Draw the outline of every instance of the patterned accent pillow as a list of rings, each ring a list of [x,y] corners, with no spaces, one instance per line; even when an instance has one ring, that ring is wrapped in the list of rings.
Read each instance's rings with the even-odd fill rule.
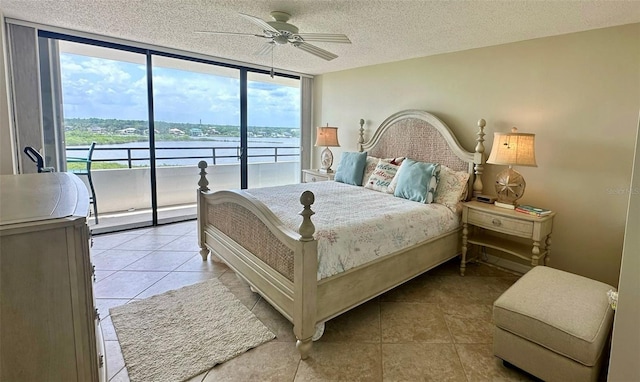
[[[387,162],[382,159],[380,159],[375,169],[364,185],[364,187],[377,191],[382,192],[388,192],[388,187],[390,183],[396,174],[398,169],[400,166]]]
[[[397,173],[397,184],[394,192],[394,196],[422,203],[429,204],[433,202],[439,175],[440,165],[431,163],[421,162],[410,159],[406,159],[400,167]]]
[[[367,156],[365,170],[364,168],[363,181],[364,181],[368,180],[375,169],[377,165],[380,158],[371,156]]]
[[[434,203],[442,204],[451,209],[454,213],[460,210],[459,202],[465,199],[470,173],[463,171],[455,171],[445,166],[441,166],[440,175],[438,182]]]
[[[404,161],[405,157],[387,158],[379,158],[371,156],[367,156],[367,163],[364,171],[363,178],[363,182],[369,179],[375,170],[377,166],[379,160],[399,166],[401,165],[402,161]],[[394,192],[389,192],[392,193]]]

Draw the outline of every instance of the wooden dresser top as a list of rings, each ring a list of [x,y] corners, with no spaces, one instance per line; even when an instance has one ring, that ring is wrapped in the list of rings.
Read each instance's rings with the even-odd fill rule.
[[[38,174],[6,175],[0,176],[0,226],[5,226],[13,224],[72,217],[86,217],[89,196],[85,185],[77,176],[69,173],[42,173]]]

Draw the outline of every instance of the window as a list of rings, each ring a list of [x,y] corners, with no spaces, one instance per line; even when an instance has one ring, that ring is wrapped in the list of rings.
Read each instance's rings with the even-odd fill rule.
[[[40,46],[47,46],[45,63],[40,67],[50,91],[41,93],[43,104],[51,105],[51,114],[60,116],[57,123],[53,118],[49,130],[58,132],[62,155],[77,156],[93,142],[97,143],[94,153],[93,174],[100,220],[97,233],[112,223],[117,225],[135,217],[136,224],[155,224],[195,217],[195,189],[198,178],[197,162],[203,160],[208,163],[212,189],[260,187],[299,182],[301,165],[301,140],[305,133],[302,127],[301,105],[302,81],[291,75],[268,76],[267,71],[237,65],[221,64],[198,57],[192,57],[40,31]],[[56,93],[62,101],[56,102]]]

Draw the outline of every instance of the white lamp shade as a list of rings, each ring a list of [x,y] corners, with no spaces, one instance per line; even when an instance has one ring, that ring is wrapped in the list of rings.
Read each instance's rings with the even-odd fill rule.
[[[486,163],[501,165],[511,165],[537,167],[535,156],[535,134],[517,133],[514,128],[512,133],[494,133],[494,139],[491,152],[489,157]]]

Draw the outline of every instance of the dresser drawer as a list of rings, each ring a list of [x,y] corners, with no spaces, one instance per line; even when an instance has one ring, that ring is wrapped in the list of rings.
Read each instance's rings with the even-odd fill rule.
[[[534,223],[531,221],[526,221],[500,216],[479,211],[473,209],[469,209],[468,214],[468,223],[495,231],[529,238],[533,235],[533,229]]]

